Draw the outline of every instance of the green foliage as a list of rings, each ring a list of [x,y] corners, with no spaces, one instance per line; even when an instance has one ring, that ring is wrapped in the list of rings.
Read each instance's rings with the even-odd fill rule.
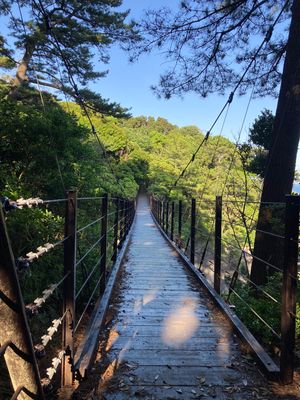
[[[7,41],[0,35],[0,68],[12,75],[5,77],[5,81],[11,81],[14,99],[18,96],[18,87],[32,83],[53,88],[67,93],[80,103],[83,99],[87,102],[88,106],[104,113],[124,117],[129,115],[128,110],[94,92],[87,88],[87,84],[106,75],[108,70],[96,71],[93,57],[97,56],[98,62],[105,66],[109,60],[109,49],[112,44],[123,46],[124,42],[131,43],[138,39],[133,23],[125,21],[130,11],[121,12],[120,8],[122,0],[95,0],[91,2],[83,2],[78,7],[78,1],[70,0],[66,2],[56,1],[42,1],[42,6],[36,2],[29,3],[25,1],[2,1],[0,8],[0,17],[7,33],[13,40]],[[70,73],[80,87],[76,89],[73,83],[68,86]]]
[[[257,146],[261,147],[266,150],[270,150],[272,141],[272,132],[275,118],[271,111],[265,108],[261,113],[255,120],[250,130],[250,134],[249,138],[252,143]]]
[[[273,126],[275,117],[270,110],[265,109],[261,113],[255,120],[250,129],[249,143],[245,143],[239,146],[240,152],[244,160],[245,168],[249,171],[259,175],[263,178],[267,165],[268,155],[271,148],[272,140]]]
[[[271,348],[279,345],[279,341],[265,324],[261,320],[256,317],[250,309],[251,308],[262,317],[263,320],[276,332],[280,335],[281,329],[280,325],[281,305],[281,297],[282,275],[277,273],[270,277],[268,283],[257,290],[242,279],[238,281],[234,289],[243,300],[233,293],[230,298],[231,303],[235,305],[235,311],[240,318],[256,337]],[[300,344],[300,310],[299,306],[300,302],[300,291],[298,288],[297,301],[296,337],[298,349]],[[267,293],[279,302],[279,304],[270,299],[263,291]]]

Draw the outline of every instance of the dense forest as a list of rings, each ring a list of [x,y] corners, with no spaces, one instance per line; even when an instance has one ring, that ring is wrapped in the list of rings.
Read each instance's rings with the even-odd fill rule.
[[[0,179],[2,195],[14,199],[25,197],[55,198],[63,195],[66,188],[76,188],[83,194],[97,194],[105,192],[131,197],[135,197],[139,188],[148,188],[151,192],[160,196],[167,196],[171,185],[189,159],[194,149],[204,136],[198,127],[192,126],[179,128],[162,118],[142,117],[123,119],[93,113],[91,118],[103,145],[102,148],[90,130],[87,118],[78,105],[66,102],[60,102],[45,93],[46,108],[40,101],[39,94],[30,88],[26,89],[23,100],[16,102],[4,96],[5,86],[1,95],[1,144],[2,166]],[[221,192],[227,177],[228,166],[233,163],[228,183],[236,187],[236,195],[243,196],[244,180],[243,160],[233,143],[223,137],[215,136],[208,142],[202,155],[197,159],[188,173],[184,183],[173,192],[173,196],[198,196],[203,190],[207,175],[211,178],[210,191],[206,191],[205,196],[213,196]],[[252,174],[253,190],[250,195],[255,197],[260,183],[259,179]],[[121,187],[114,177],[115,173]],[[121,190],[122,185],[126,193]]]

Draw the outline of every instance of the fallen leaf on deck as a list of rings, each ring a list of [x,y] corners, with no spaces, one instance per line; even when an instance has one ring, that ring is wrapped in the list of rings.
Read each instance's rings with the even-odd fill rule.
[[[206,380],[205,377],[200,377],[202,376],[198,377],[200,385],[201,384],[205,384]]]

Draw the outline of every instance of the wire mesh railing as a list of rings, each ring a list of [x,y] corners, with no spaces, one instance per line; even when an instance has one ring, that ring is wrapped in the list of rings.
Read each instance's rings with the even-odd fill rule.
[[[196,199],[175,202],[161,201],[152,197],[152,212],[159,225],[180,250],[205,277],[217,294],[222,296],[246,326],[272,355],[275,362],[279,365],[282,383],[290,383],[293,379],[295,344],[296,335],[300,335],[300,327],[297,322],[300,316],[297,287],[298,276],[299,220],[300,196],[288,195],[285,202],[269,202],[260,203],[256,201],[223,200],[221,195],[216,197],[215,202],[201,200],[198,205]]]
[[[96,302],[100,301],[120,250],[133,221],[135,210],[135,201],[119,198],[111,198],[106,194],[100,197],[77,197],[77,191],[68,191],[66,199],[44,200],[39,198],[13,201],[2,199],[1,215],[0,244],[2,259],[0,266],[0,314],[1,320],[0,347],[0,356],[4,357],[12,388],[6,398],[41,398],[59,386],[71,385],[75,379],[74,360],[74,353]],[[58,223],[49,226],[49,233],[46,244],[35,246],[33,251],[27,251],[23,243],[20,247],[15,241],[16,232],[9,220],[14,213],[32,212],[33,226],[36,208],[45,208],[43,215]],[[41,231],[37,229],[34,235],[33,243],[44,240],[34,236]],[[20,248],[24,249],[25,255],[13,256]],[[32,234],[26,226],[28,241]]]

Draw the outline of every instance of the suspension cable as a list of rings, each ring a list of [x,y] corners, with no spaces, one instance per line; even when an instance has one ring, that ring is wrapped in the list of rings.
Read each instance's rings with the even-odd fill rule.
[[[181,172],[171,187],[169,192],[176,187],[180,179],[183,178],[187,170],[191,164],[194,160],[200,150],[207,141],[210,136],[212,130],[223,113],[228,105],[232,103],[233,98],[237,90],[243,82],[245,77],[255,61],[259,53],[265,44],[269,42],[272,36],[274,28],[278,22],[282,14],[289,3],[289,0],[286,0],[284,5],[278,14],[272,25],[269,28],[265,36],[260,45],[251,59],[244,72],[234,87],[227,100],[219,113],[215,119],[203,140],[200,143],[193,154],[191,158]]]

